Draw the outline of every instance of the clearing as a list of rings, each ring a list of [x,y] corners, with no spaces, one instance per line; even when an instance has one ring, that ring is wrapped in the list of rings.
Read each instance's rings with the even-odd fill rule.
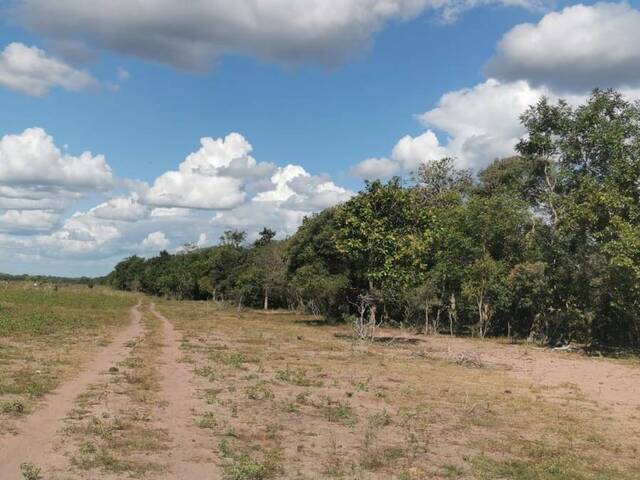
[[[352,341],[348,326],[325,324],[291,312],[237,312],[212,303],[164,301],[98,289],[76,288],[47,291],[12,286],[0,293],[0,479],[59,480],[140,478],[194,480],[204,479],[255,480],[270,478],[303,479],[333,478],[354,479],[640,479],[640,364],[636,361],[589,358],[576,354],[490,340],[416,336],[388,329],[379,333],[385,339],[371,344]]]

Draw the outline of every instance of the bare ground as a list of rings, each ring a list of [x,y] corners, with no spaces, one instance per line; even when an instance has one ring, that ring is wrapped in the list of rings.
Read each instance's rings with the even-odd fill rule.
[[[192,302],[160,302],[157,308],[133,309],[131,324],[82,368],[80,375],[61,386],[19,424],[17,436],[0,438],[0,480],[20,479],[19,465],[26,461],[41,469],[45,480],[109,479],[134,478],[196,480],[203,479],[258,480],[264,478],[443,479],[447,478],[544,480],[577,479],[640,479],[640,365],[494,341],[403,335],[391,330],[379,332],[388,340],[369,345],[351,341],[347,327],[315,325],[309,319],[286,313],[235,312]]]

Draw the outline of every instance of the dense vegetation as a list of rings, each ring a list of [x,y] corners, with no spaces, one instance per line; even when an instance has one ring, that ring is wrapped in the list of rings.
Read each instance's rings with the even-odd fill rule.
[[[348,202],[308,218],[291,238],[278,242],[266,227],[253,245],[245,245],[245,232],[227,231],[218,246],[171,255],[166,252],[147,260],[134,256],[118,264],[108,279],[115,287],[180,298],[204,299],[213,297],[249,306],[301,308],[319,315],[370,322],[392,321],[413,324],[430,332],[508,335],[548,342],[581,341],[606,345],[638,345],[640,341],[640,106],[627,101],[614,91],[595,91],[585,105],[573,109],[563,101],[553,104],[544,99],[524,113],[521,120],[529,133],[516,145],[518,156],[497,160],[477,175],[456,169],[452,158],[424,163],[410,180],[392,179],[388,183],[372,182]]]

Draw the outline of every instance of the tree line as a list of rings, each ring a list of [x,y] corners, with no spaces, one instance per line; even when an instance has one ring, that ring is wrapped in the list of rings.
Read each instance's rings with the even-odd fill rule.
[[[306,218],[295,234],[285,240],[275,240],[273,231],[265,228],[254,243],[247,245],[245,232],[226,231],[217,247],[189,248],[175,255],[164,252],[154,258],[131,257],[119,263],[106,280],[115,287],[184,299],[213,298],[251,307],[300,309],[320,316],[353,322],[366,329],[387,321],[412,325],[426,332],[447,332],[451,334],[506,335],[555,344],[572,341],[603,345],[640,346],[640,105],[628,101],[616,92],[595,90],[585,104],[575,108],[562,101],[552,103],[543,98],[520,117],[527,133],[516,146],[517,156],[497,160],[477,174],[456,168],[453,158],[425,162],[410,178],[367,182],[362,191],[345,203]]]

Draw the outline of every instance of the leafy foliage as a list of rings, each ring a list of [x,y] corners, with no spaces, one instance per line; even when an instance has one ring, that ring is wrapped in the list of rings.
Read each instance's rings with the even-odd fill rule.
[[[264,227],[255,243],[247,245],[245,232],[226,231],[217,247],[190,250],[173,255],[164,252],[148,260],[133,256],[118,264],[108,279],[114,287],[179,298],[228,300],[246,306],[300,308],[315,314],[340,319],[358,319],[373,326],[385,321],[408,323],[432,332],[509,335],[549,342],[583,341],[607,345],[640,345],[640,105],[627,102],[617,92],[596,90],[585,104],[575,109],[561,101],[554,105],[544,99],[529,108],[520,119],[528,131],[516,148],[520,155],[496,161],[474,177],[469,171],[456,169],[453,158],[425,162],[407,183],[398,178],[367,183],[361,192],[343,204],[307,218],[295,234],[286,240],[275,240],[275,232]]]

